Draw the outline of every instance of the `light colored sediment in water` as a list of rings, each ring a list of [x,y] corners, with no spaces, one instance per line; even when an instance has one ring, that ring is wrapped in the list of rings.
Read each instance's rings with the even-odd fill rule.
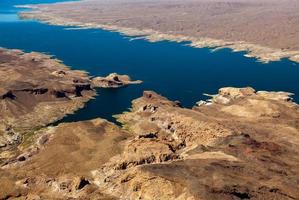
[[[226,39],[215,39],[207,37],[202,37],[188,34],[188,36],[183,33],[176,33],[176,31],[162,31],[158,29],[149,28],[145,25],[140,25],[139,28],[132,26],[110,22],[104,23],[106,24],[100,22],[101,20],[94,19],[89,16],[82,15],[82,17],[78,17],[74,14],[75,17],[69,16],[61,11],[61,13],[59,12],[60,4],[56,4],[51,11],[51,4],[46,6],[40,5],[31,6],[34,10],[20,13],[21,18],[33,19],[37,19],[50,24],[66,26],[77,26],[83,28],[97,28],[112,31],[116,31],[129,36],[145,39],[151,42],[155,42],[165,40],[179,42],[190,42],[190,46],[197,48],[207,47],[212,49],[229,48],[235,51],[242,51],[246,52],[245,56],[255,58],[260,61],[266,63],[272,61],[277,61],[283,58],[288,58],[295,62],[299,62],[299,51],[295,49],[269,47],[244,41],[237,41]],[[61,4],[63,8],[67,8],[67,5],[75,5],[80,3],[67,3]],[[58,9],[58,13],[57,14],[54,8]],[[114,18],[118,22],[117,17]]]

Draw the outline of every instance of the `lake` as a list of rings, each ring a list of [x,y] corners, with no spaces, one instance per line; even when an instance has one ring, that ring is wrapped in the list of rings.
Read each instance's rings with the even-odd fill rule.
[[[240,87],[250,86],[258,90],[282,91],[293,92],[295,101],[299,103],[299,64],[283,59],[282,61],[265,64],[259,62],[255,59],[243,57],[243,52],[235,53],[228,49],[224,49],[213,52],[207,48],[194,48],[187,46],[187,43],[179,43],[166,41],[153,43],[140,39],[134,40],[119,33],[96,29],[79,29],[75,30],[68,27],[48,25],[32,20],[20,20],[17,16],[18,8],[14,8],[13,5],[47,2],[56,2],[52,0],[0,0],[0,47],[21,49],[27,52],[36,51],[50,54],[61,60],[73,69],[85,70],[93,76],[104,76],[110,73],[128,74],[131,78],[144,81],[139,85],[131,85],[127,87],[118,89],[99,89],[97,98],[87,103],[85,108],[72,115],[67,116],[63,121],[74,121],[85,120],[99,117],[114,121],[112,115],[121,113],[129,108],[133,99],[141,96],[144,90],[153,90],[172,100],[179,100],[186,107],[190,108],[198,101],[206,98],[203,93],[215,94],[219,88],[227,86]]]

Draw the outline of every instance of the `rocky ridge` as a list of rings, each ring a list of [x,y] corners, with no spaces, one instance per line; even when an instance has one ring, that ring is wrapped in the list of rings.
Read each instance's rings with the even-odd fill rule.
[[[39,131],[39,138],[47,136],[49,140],[43,140],[41,149],[34,155],[3,166],[0,171],[1,175],[6,180],[5,185],[15,185],[0,194],[16,198],[25,197],[67,199],[65,198],[84,199],[211,199],[296,199],[299,197],[298,179],[299,160],[297,156],[299,147],[299,109],[297,104],[293,103],[289,93],[277,92],[256,91],[251,88],[234,88],[229,87],[220,89],[218,95],[213,95],[210,100],[204,101],[190,109],[183,108],[178,101],[171,101],[151,91],[145,91],[142,97],[133,101],[131,110],[117,116],[118,121],[124,125],[122,129],[111,123],[98,119],[83,122],[65,123],[53,128],[49,127]]]
[[[128,141],[123,153],[113,158],[99,170],[93,172],[96,184],[110,194],[116,195],[121,199],[251,199],[296,199],[299,195],[299,188],[293,184],[298,181],[298,167],[299,161],[295,156],[298,151],[298,118],[298,105],[292,103],[288,93],[278,92],[257,92],[251,88],[223,88],[209,101],[213,103],[193,107],[192,110],[181,108],[178,102],[173,102],[152,92],[144,92],[143,97],[135,100],[131,111],[118,116],[118,120],[124,124],[124,128],[135,135],[135,139]]]

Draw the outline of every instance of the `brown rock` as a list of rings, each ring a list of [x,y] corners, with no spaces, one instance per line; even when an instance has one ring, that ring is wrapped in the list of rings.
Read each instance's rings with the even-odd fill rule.
[[[126,86],[130,84],[139,84],[143,81],[131,81],[130,77],[126,75],[121,75],[114,73],[112,73],[105,77],[96,77],[92,79],[92,81],[93,87],[106,88],[117,88]]]

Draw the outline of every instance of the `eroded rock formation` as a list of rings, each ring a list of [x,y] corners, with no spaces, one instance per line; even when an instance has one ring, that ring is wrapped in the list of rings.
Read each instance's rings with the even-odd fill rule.
[[[135,81],[132,81],[128,75],[120,75],[116,73],[112,73],[105,77],[96,77],[92,79],[92,84],[94,87],[107,88],[117,88],[126,86],[130,84],[139,84],[143,82],[139,80]]]
[[[131,111],[118,116],[119,121],[125,124],[125,129],[129,130],[135,135],[135,139],[128,141],[123,153],[113,158],[95,173],[96,185],[105,188],[108,193],[113,194],[122,199],[248,199],[296,199],[299,195],[299,189],[295,183],[299,180],[298,172],[299,160],[296,156],[298,152],[298,124],[299,114],[297,105],[291,102],[288,93],[258,92],[251,88],[223,88],[211,99],[212,103],[200,106],[196,106],[191,110],[182,108],[175,103],[164,98],[152,92],[145,92],[142,98],[135,100]],[[218,99],[227,99],[223,101]]]
[[[297,199],[299,195],[298,183],[299,179],[299,160],[298,156],[299,146],[299,106],[292,102],[289,93],[277,92],[257,92],[251,88],[221,88],[218,95],[212,95],[212,99],[191,109],[182,108],[179,102],[173,102],[151,91],[146,91],[142,97],[133,101],[131,110],[116,117],[123,125],[122,129],[111,123],[98,119],[89,121],[63,124],[56,127],[50,127],[40,130],[35,134],[37,142],[17,157],[14,162],[9,162],[1,168],[0,172],[3,179],[1,189],[1,198],[9,196],[16,197],[26,197],[68,199],[66,198],[84,199],[216,199]],[[31,148],[38,148],[31,157],[26,156]]]

